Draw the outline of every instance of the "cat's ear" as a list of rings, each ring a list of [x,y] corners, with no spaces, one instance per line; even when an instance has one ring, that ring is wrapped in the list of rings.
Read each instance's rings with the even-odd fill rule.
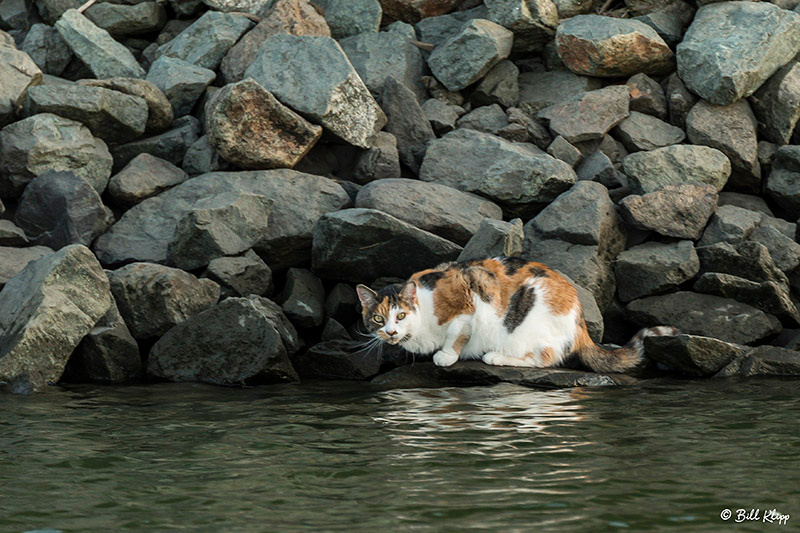
[[[402,290],[400,294],[402,298],[413,303],[416,299],[417,287],[415,281],[408,281]]]
[[[356,288],[357,295],[361,303],[363,309],[365,310],[373,306],[377,303],[377,293],[368,287],[362,284],[358,284]]]

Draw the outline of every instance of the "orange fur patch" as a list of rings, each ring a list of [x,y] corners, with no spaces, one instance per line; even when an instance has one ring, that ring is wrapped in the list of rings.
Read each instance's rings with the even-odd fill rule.
[[[573,286],[562,276],[553,271],[543,280],[545,291],[545,300],[552,313],[556,315],[565,315],[571,312],[579,302],[577,292]]]
[[[455,353],[460,355],[462,350],[469,340],[469,336],[465,334],[460,334],[457,338],[453,345],[453,349]]]

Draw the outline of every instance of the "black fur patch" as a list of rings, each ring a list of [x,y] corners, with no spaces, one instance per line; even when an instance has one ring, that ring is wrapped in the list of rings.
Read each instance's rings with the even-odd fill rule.
[[[530,262],[527,261],[518,257],[503,257],[501,260],[505,267],[506,273],[509,276],[513,276],[518,271]]]
[[[496,279],[496,277],[493,272],[481,267],[472,267],[464,271],[464,275],[468,282],[470,290],[477,294],[482,301],[486,303],[491,303],[492,299],[488,287],[486,287],[486,277],[494,283]]]
[[[384,298],[389,298],[389,303],[393,306],[397,306],[400,301],[400,293],[403,288],[403,284],[393,284],[387,286],[383,288],[377,292],[378,296],[378,301],[382,302]]]
[[[429,290],[433,290],[437,282],[445,275],[444,272],[438,271],[436,272],[432,272],[424,275],[419,278],[419,283],[425,288]]]
[[[540,267],[536,266],[532,266],[528,268],[530,273],[533,277],[546,277],[547,275],[546,271]]]
[[[518,289],[510,298],[508,306],[503,322],[504,327],[511,333],[522,324],[527,315],[533,307],[536,301],[535,289],[523,286]]]

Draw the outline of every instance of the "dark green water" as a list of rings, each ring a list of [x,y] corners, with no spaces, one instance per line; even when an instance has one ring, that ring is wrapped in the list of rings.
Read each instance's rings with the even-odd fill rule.
[[[374,392],[362,384],[342,382],[246,389],[230,389],[188,384],[121,387],[72,387],[34,396],[0,396],[0,532],[52,529],[64,531],[462,531],[797,531],[800,527],[800,381],[755,380],[747,382],[663,382],[628,388],[539,391],[508,385],[478,388]],[[723,522],[719,513],[726,508],[774,509],[790,515],[787,525]]]

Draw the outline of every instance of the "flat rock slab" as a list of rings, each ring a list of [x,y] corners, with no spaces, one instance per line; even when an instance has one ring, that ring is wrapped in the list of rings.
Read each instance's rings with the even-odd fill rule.
[[[521,72],[518,79],[519,91],[519,98],[518,107],[529,115],[534,116],[543,109],[571,100],[579,99],[583,93],[596,90],[602,88],[602,81],[597,78],[578,75],[568,71],[557,70],[541,72]]]
[[[679,241],[675,243],[648,242],[629,248],[618,255],[614,265],[617,282],[619,299],[624,302],[669,291],[690,280],[699,272],[700,266],[699,258],[691,241]]]
[[[627,318],[638,325],[645,327],[663,325],[675,326],[684,333],[711,337],[735,344],[753,344],[779,332],[781,328],[780,322],[775,316],[768,314],[749,305],[738,302],[733,299],[691,292],[677,292],[660,296],[652,296],[636,300],[627,305],[625,312]]]
[[[647,151],[680,143],[685,139],[686,135],[681,129],[671,125],[653,116],[634,111],[616,127],[613,133],[622,143],[629,152]]]
[[[212,70],[216,70],[224,56],[243,34],[253,27],[254,23],[247,17],[241,14],[225,13],[214,11],[208,11],[172,40],[158,48],[157,56],[165,55],[178,58],[198,66]]]
[[[451,242],[377,210],[354,208],[322,216],[313,229],[312,268],[321,277],[357,282],[369,283],[382,276],[406,278],[415,272],[434,265],[456,259],[463,248]]]
[[[319,124],[344,141],[362,148],[369,148],[372,137],[386,124],[386,117],[336,41],[328,37],[280,35],[269,36],[260,47],[258,56],[246,71],[246,75],[253,78],[280,101],[312,121]]]
[[[21,248],[4,246],[0,246],[0,287],[4,286],[7,282],[25,268],[28,263],[53,253],[53,250],[44,246],[33,246]]]
[[[475,19],[464,25],[458,34],[436,47],[428,58],[428,64],[435,77],[450,91],[459,91],[481,79],[494,65],[509,56],[514,36],[512,32],[493,22],[481,19]]]
[[[800,15],[766,2],[721,2],[703,6],[698,10],[692,23],[676,50],[678,74],[690,90],[709,102],[719,105],[728,105],[755,92],[776,70],[790,61],[800,50]]]
[[[124,142],[137,138],[144,133],[149,111],[147,104],[143,98],[104,88],[76,84],[72,85],[47,85],[32,87],[28,90],[26,106],[29,114],[50,113],[80,122],[89,128],[93,135],[107,142]]]
[[[147,371],[150,376],[176,382],[189,381],[226,385],[252,385],[300,381],[289,360],[286,346],[275,320],[274,309],[266,299],[254,296],[249,298],[230,298],[200,313],[169,330],[153,347],[148,360]]]
[[[90,250],[80,245],[74,245],[31,263],[7,283],[0,293],[0,381],[10,382],[16,379],[25,379],[35,391],[59,380],[70,356],[81,340],[107,311],[111,304],[108,278]]]
[[[111,37],[107,31],[97,26],[75,9],[68,9],[54,25],[73,52],[92,72],[99,79],[121,77],[144,78],[145,72],[128,49]]]
[[[584,93],[579,97],[544,109],[538,112],[537,116],[548,121],[552,132],[563,137],[571,143],[600,139],[614,127],[619,124],[629,116],[629,106],[630,96],[626,86],[613,86]]]
[[[0,127],[15,121],[17,104],[20,97],[28,87],[40,84],[43,78],[42,72],[29,55],[12,47],[0,46],[0,77],[3,81],[0,91]]]
[[[146,153],[137,156],[132,160],[118,173],[110,178],[107,191],[109,195],[116,204],[125,207],[131,207],[140,202],[188,179],[186,172],[166,161]]]
[[[644,345],[646,357],[688,375],[706,377],[715,374],[733,360],[747,352],[747,347],[722,341],[714,338],[693,335],[681,334],[673,336],[662,336],[645,338]]]
[[[314,146],[322,134],[322,128],[309,122],[282,104],[268,91],[251,78],[240,82],[227,85],[216,93],[206,106],[206,127],[209,143],[226,160],[242,168],[255,169],[292,168]]]
[[[695,240],[699,239],[709,219],[717,208],[718,197],[715,186],[700,184],[680,184],[676,185],[666,185],[643,195],[628,195],[620,201],[621,214],[628,223],[635,228],[655,232],[668,237],[685,238]]]
[[[459,244],[465,244],[477,230],[484,218],[502,220],[502,210],[496,204],[472,194],[467,193],[442,185],[407,179],[385,179],[372,182],[361,189],[356,199],[355,206],[359,208],[375,209],[389,214],[399,219]]]
[[[48,113],[42,113],[8,125],[0,133],[0,195],[11,198],[18,197],[29,182],[36,176],[48,170],[71,171],[87,180],[98,193],[102,193],[105,189],[111,173],[112,158],[105,143],[92,135],[88,128],[79,122]]]
[[[282,268],[309,261],[314,223],[324,214],[342,208],[351,201],[344,189],[332,180],[289,170],[282,170],[215,173],[198,176],[144,201],[127,211],[111,229],[97,240],[94,250],[105,265],[118,265],[133,261],[166,262],[168,245],[174,238],[178,222],[204,197],[225,192],[236,191],[262,195],[275,201],[268,223],[268,234],[255,248],[270,260],[271,268]]]
[[[654,29],[640,21],[594,15],[579,15],[569,19],[558,26],[556,34],[556,49],[560,58],[571,71],[580,74],[602,77],[613,77],[628,76],[639,73],[654,74],[664,74],[670,71],[674,64],[672,51]]]
[[[699,183],[713,185],[718,192],[726,185],[731,172],[730,160],[721,152],[711,147],[688,145],[673,145],[646,152],[639,152],[628,155],[623,161],[623,170],[629,179],[632,190],[639,194],[650,193],[663,186],[668,185],[691,183]]]
[[[531,204],[541,207],[553,200],[577,181],[577,176],[568,164],[552,157],[530,144],[513,143],[496,136],[472,130],[455,130],[430,143],[420,170],[420,180],[449,186],[467,192],[475,193],[493,200],[511,213],[530,216],[532,211]]]

